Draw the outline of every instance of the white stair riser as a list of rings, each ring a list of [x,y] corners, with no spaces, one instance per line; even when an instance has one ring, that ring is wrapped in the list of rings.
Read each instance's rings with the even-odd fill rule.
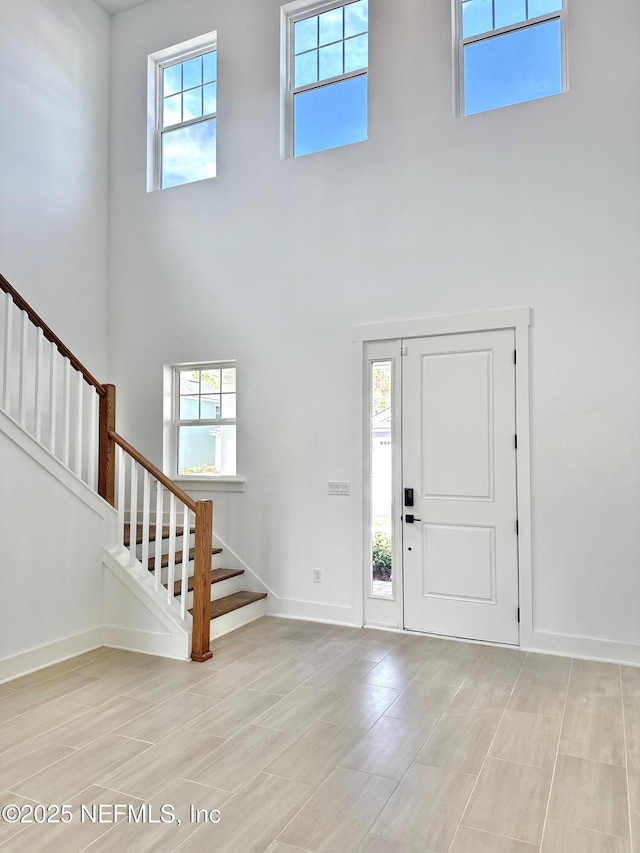
[[[166,553],[169,548],[169,538],[161,539],[161,549],[162,553]],[[176,550],[181,550],[183,543],[183,536],[176,536]],[[155,552],[155,547],[156,543],[154,539],[149,542],[149,552],[151,557]],[[189,548],[194,546],[194,534],[190,534],[187,538]],[[136,543],[136,548],[139,556],[142,548],[142,543]]]
[[[213,640],[239,628],[246,624],[260,618],[266,614],[266,599],[259,600],[212,620],[211,621],[210,639]]]
[[[215,600],[240,591],[243,589],[242,578],[244,576],[240,575],[211,585],[211,600]],[[193,591],[187,593],[187,610],[193,607]],[[179,596],[176,600],[180,600]]]
[[[221,561],[222,554],[212,555],[211,564],[211,568],[215,569],[221,567],[222,559]],[[182,574],[182,562],[179,563],[175,563],[175,575],[176,579]],[[194,562],[192,559],[188,564],[188,577],[194,574]],[[162,581],[166,583],[166,575],[168,571],[168,567],[162,568]],[[138,549],[137,556],[138,560],[141,560],[141,554]],[[148,556],[153,560],[154,555],[152,553]],[[151,564],[152,568],[154,564],[153,561]]]

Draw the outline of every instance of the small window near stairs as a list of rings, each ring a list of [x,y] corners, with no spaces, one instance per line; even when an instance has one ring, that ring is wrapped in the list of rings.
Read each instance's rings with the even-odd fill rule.
[[[236,403],[237,391],[235,362],[226,361],[201,364],[175,365],[165,369],[165,427],[169,424],[169,430],[165,429],[165,468],[170,476],[197,478],[236,477]],[[168,405],[172,414],[170,419],[166,417]]]

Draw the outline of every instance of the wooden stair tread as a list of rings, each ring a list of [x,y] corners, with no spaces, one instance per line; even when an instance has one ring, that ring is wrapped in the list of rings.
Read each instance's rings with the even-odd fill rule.
[[[220,568],[211,570],[211,585],[240,575],[244,573],[244,569],[231,569]],[[174,596],[179,596],[181,593],[181,579],[174,581]],[[187,590],[189,592],[193,591],[194,585],[194,576],[189,576]],[[166,589],[167,584],[164,584]]]
[[[161,557],[160,567],[164,568],[168,567],[169,561],[169,554],[162,554]],[[183,551],[176,551],[175,556],[175,565],[183,563]],[[149,557],[148,568],[151,573],[155,570],[155,557]],[[194,560],[195,556],[195,547],[189,550],[188,555],[188,561],[190,562]],[[216,555],[222,552],[223,549],[215,546],[212,550],[212,555]]]
[[[124,544],[129,547],[130,541],[130,524],[124,524]],[[136,531],[136,544],[142,544],[143,525],[138,523]],[[164,525],[161,530],[161,539],[170,539],[170,529],[168,525]],[[149,541],[156,541],[156,525],[149,525]],[[183,526],[176,527],[176,536],[178,537],[183,535]],[[188,533],[195,533],[195,526],[191,526]]]
[[[267,597],[267,593],[259,593],[247,591],[240,591],[216,600],[211,601],[210,608],[210,618],[214,619],[245,606]],[[192,609],[188,612],[192,613]]]

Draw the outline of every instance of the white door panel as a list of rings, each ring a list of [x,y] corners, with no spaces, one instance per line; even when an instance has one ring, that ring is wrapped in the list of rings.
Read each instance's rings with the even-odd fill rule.
[[[431,524],[423,524],[422,596],[426,595],[470,601],[482,601],[495,603],[495,530],[491,527]]]
[[[414,489],[414,508],[405,508],[403,541],[405,628],[505,643],[517,643],[518,576],[517,572],[514,336],[511,330],[408,339],[403,364],[403,485]],[[406,523],[408,512],[416,518],[414,524]]]
[[[421,421],[419,427],[422,438],[422,478],[425,496],[464,499],[472,497],[490,499],[493,493],[491,431],[491,351],[428,353],[421,354],[421,399],[426,402],[417,413]],[[451,388],[465,388],[465,394],[451,394]]]

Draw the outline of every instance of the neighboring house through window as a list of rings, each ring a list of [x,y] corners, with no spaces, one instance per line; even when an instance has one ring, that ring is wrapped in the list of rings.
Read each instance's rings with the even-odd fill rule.
[[[284,71],[283,92],[283,156],[299,156],[365,140],[367,135],[368,5],[368,0],[358,0],[348,3],[302,3],[297,0],[282,7],[282,63]]]
[[[236,368],[234,362],[214,362],[206,364],[194,364],[174,366],[166,370],[165,396],[170,392],[171,408],[170,435],[164,435],[169,445],[165,454],[165,467],[169,476],[236,476]]]
[[[149,155],[148,190],[161,189],[214,177],[216,173],[217,73],[216,32],[203,36],[151,55],[149,59]]]
[[[460,114],[467,115],[560,93],[565,90],[564,55],[564,0],[454,0],[457,37],[458,104]]]

